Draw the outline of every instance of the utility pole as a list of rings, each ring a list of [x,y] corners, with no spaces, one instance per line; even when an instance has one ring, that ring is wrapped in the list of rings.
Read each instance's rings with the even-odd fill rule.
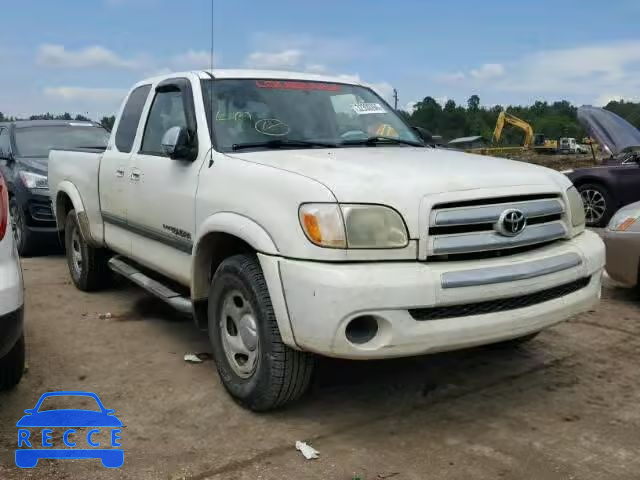
[[[394,110],[397,110],[398,108],[398,94],[397,89],[394,88],[393,90],[394,106]]]

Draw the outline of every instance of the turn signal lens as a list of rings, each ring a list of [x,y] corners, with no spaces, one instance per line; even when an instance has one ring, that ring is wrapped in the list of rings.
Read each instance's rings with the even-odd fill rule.
[[[305,234],[310,241],[319,246],[331,248],[346,248],[346,237],[342,217],[339,208],[337,204],[303,204],[299,210],[299,215],[300,223]]]
[[[628,218],[625,220],[620,224],[618,226],[616,229],[618,231],[625,231],[629,228],[636,222],[636,218]]]
[[[8,193],[7,186],[1,173],[0,176],[0,241],[3,240],[8,228],[9,220],[9,206]]]

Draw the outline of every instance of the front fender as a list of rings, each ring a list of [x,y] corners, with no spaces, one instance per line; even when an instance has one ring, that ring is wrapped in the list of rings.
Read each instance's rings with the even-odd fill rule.
[[[270,234],[259,224],[250,218],[243,215],[231,212],[220,212],[209,217],[200,225],[196,238],[196,257],[202,239],[207,235],[211,233],[224,233],[238,237],[254,248],[257,252],[270,255],[279,255],[279,250]]]
[[[207,299],[209,287],[212,261],[215,254],[218,234],[231,235],[241,240],[253,248],[258,256],[268,288],[281,335],[284,342],[292,348],[297,348],[293,335],[280,278],[278,262],[279,249],[272,237],[260,224],[245,216],[230,212],[221,212],[208,217],[199,228],[196,238],[193,254],[191,291],[192,299],[196,302]]]

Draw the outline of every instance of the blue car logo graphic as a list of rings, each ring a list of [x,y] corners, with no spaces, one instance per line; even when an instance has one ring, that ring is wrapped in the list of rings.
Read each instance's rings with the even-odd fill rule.
[[[34,468],[40,459],[100,459],[105,468],[120,468],[124,462],[124,453],[120,443],[122,422],[114,415],[114,410],[106,409],[95,393],[76,391],[63,391],[61,392],[49,392],[42,395],[34,408],[25,410],[26,415],[17,422],[18,432],[18,447],[15,452],[15,464],[21,468]],[[100,411],[80,409],[59,409],[39,411],[44,401],[51,397],[89,397],[97,403]],[[53,428],[63,429],[62,440],[65,448],[53,448]],[[75,429],[88,429],[86,434]],[[109,441],[105,443],[106,433]]]

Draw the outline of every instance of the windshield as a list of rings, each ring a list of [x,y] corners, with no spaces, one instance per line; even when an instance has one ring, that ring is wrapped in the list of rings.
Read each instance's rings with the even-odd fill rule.
[[[421,141],[411,129],[381,98],[368,88],[354,85],[304,81],[239,79],[224,80],[202,80],[204,99],[209,118],[213,118],[214,137],[219,151],[229,151],[246,146],[254,148],[299,148],[315,146],[375,145],[364,141],[376,137],[383,137],[395,145],[397,141],[412,142],[421,145]]]
[[[15,129],[16,154],[22,157],[48,157],[50,149],[96,148],[106,148],[109,136],[108,132],[104,128],[92,125],[82,125],[78,126],[69,125],[21,127]]]

